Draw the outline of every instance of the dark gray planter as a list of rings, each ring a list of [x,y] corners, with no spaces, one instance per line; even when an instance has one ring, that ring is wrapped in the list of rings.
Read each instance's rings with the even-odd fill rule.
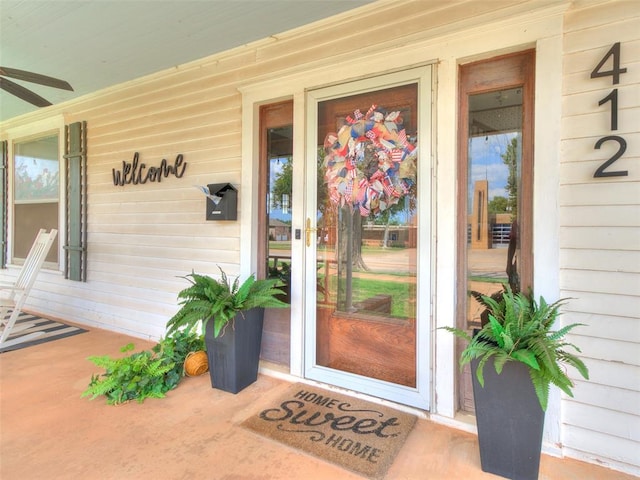
[[[538,480],[541,447],[544,422],[544,412],[540,405],[526,366],[520,362],[510,361],[506,363],[500,375],[496,374],[492,360],[486,364],[484,370],[484,388],[480,386],[475,374],[478,361],[471,361],[474,397],[482,470],[491,473],[515,480]]]
[[[263,325],[264,308],[255,308],[238,314],[233,322],[227,325],[223,335],[214,339],[213,330],[213,320],[206,323],[205,341],[212,387],[236,394],[257,380]]]

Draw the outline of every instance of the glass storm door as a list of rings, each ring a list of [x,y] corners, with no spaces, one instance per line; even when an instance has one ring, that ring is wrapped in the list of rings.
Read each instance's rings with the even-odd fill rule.
[[[307,323],[306,375],[310,378],[396,401],[423,407],[428,405],[426,374],[428,358],[423,358],[429,341],[418,342],[419,334],[428,331],[429,294],[419,296],[419,285],[428,292],[428,282],[422,284],[418,281],[430,277],[428,260],[423,271],[420,259],[428,259],[430,243],[428,230],[420,227],[428,225],[429,201],[422,190],[429,191],[429,180],[419,180],[421,153],[418,148],[419,120],[425,113],[419,109],[419,99],[424,93],[424,76],[400,82],[402,75],[384,78],[392,84],[365,89],[367,83],[373,85],[375,80],[325,89],[310,94],[310,109],[313,113],[309,135],[315,149],[307,155],[308,183],[316,186],[313,198],[308,202],[305,235],[307,258]],[[429,140],[420,138],[421,149]]]

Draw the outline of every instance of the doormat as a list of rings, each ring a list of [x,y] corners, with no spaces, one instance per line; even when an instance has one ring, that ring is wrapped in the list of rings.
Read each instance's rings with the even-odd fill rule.
[[[406,413],[345,395],[298,383],[291,386],[284,395],[277,399],[272,404],[249,417],[242,425],[262,435],[301,450],[370,478],[378,479],[384,476],[414,425],[417,417]]]
[[[38,332],[38,336],[30,340],[8,345],[0,348],[0,353],[17,350],[31,346],[44,343],[79,334],[86,332],[87,330],[60,322],[21,312],[15,323],[14,328],[24,324],[32,325],[28,328],[18,332],[10,333],[7,342],[14,340],[18,340],[21,336],[33,333]]]

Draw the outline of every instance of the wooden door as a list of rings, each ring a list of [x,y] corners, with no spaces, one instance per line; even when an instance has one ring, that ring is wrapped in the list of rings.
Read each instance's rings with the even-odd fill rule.
[[[322,184],[317,193],[319,207],[318,230],[315,239],[318,254],[316,314],[317,365],[410,387],[416,387],[416,199],[417,91],[416,83],[322,102],[318,106],[318,139],[323,142],[319,147],[322,153],[318,173]]]

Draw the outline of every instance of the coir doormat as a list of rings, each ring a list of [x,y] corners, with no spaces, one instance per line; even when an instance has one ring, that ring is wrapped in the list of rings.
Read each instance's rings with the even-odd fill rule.
[[[291,386],[285,394],[244,421],[242,425],[262,435],[276,440],[371,478],[380,478],[384,476],[417,420],[415,416],[359,399],[298,383]]]

